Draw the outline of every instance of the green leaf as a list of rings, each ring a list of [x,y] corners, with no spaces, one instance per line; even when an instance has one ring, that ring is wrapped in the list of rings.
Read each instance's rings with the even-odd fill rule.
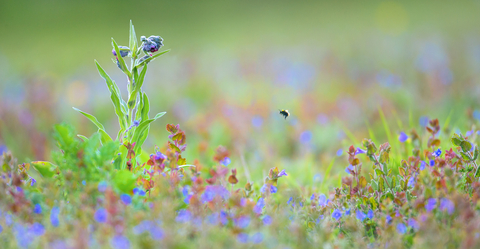
[[[145,65],[156,58],[170,51],[171,50],[167,50],[160,52],[146,59],[139,63],[139,61],[138,59],[135,66],[137,67],[140,66]]]
[[[478,146],[476,146],[474,152],[473,160],[477,160],[479,156],[480,152]]]
[[[150,123],[154,121],[156,119],[147,119],[149,120],[142,121],[136,129],[135,128],[134,134],[132,139],[132,143],[136,143],[135,145],[135,149],[133,150],[137,151],[139,147],[140,148],[141,148],[140,139],[145,131],[149,132],[148,131]]]
[[[114,185],[116,188],[125,193],[130,193],[135,187],[136,178],[134,174],[131,172],[127,170],[118,170],[113,179]]]
[[[126,129],[127,128],[126,121],[126,117],[128,112],[128,108],[125,102],[121,97],[121,93],[116,84],[104,70],[99,64],[96,60],[95,62],[100,75],[105,80],[111,94],[111,99],[115,109],[116,114],[119,120],[120,128]]]
[[[454,134],[454,138],[453,136],[451,140],[452,142],[455,146],[460,146],[460,145],[462,141],[462,139],[456,134]]]
[[[463,152],[466,152],[470,151],[470,150],[472,147],[471,143],[467,141],[464,141],[460,143],[460,147],[462,148]]]
[[[472,159],[468,154],[462,151],[460,153],[463,159],[467,161],[471,161]]]
[[[120,66],[121,70],[129,77],[127,78],[131,78],[131,74],[127,67],[125,62],[122,56],[120,56],[120,51],[117,44],[113,38],[112,39],[112,45],[114,48],[116,52],[117,56]]]
[[[156,114],[154,118],[154,120],[155,120],[161,117],[166,114],[166,112],[163,112]]]
[[[137,45],[138,47],[137,43],[136,32],[135,34],[134,26],[131,20],[130,19],[130,24],[129,41],[129,47],[131,50],[134,58],[137,55],[133,53],[136,53]]]
[[[78,133],[77,137],[81,138],[84,142],[89,140],[87,137],[79,134]]]
[[[377,168],[376,170],[375,168],[375,171],[377,175],[377,176],[381,176],[384,175],[383,171],[381,171],[381,170]]]
[[[104,130],[100,129],[97,131],[99,132],[101,136],[101,140],[102,144],[105,144],[110,141],[114,141],[112,139]]]
[[[131,110],[134,107],[138,93],[139,93],[143,84],[147,69],[147,68],[146,64],[142,69],[141,73],[140,74],[135,81],[135,83],[133,91],[131,91],[128,101],[128,105]]]
[[[143,93],[143,107],[141,111],[141,120],[144,121],[149,119],[148,115],[149,113],[149,101],[147,96],[146,93]]]
[[[46,178],[50,178],[54,176],[55,174],[55,170],[57,167],[57,166],[49,162],[43,161],[34,161],[30,163],[42,176]]]
[[[82,111],[77,108],[73,107],[71,107],[75,110],[79,112],[85,116],[99,128],[99,129],[104,130],[104,126],[97,120],[97,118],[90,114]]]

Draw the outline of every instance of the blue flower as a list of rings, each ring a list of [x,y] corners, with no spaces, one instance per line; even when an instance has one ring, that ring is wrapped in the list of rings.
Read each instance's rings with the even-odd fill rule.
[[[444,211],[447,210],[449,214],[453,214],[455,208],[455,204],[450,200],[446,198],[442,198],[440,201],[440,205],[439,206],[440,210]]]
[[[407,136],[404,132],[400,132],[400,134],[398,138],[401,143],[403,143],[409,138],[408,135]]]
[[[343,154],[343,150],[342,149],[338,149],[340,150],[337,150],[336,154],[337,156],[341,156]]]
[[[255,213],[260,214],[262,211],[265,205],[265,203],[264,198],[259,198],[259,199],[256,204],[253,210],[254,210]]]
[[[312,138],[312,132],[311,132],[307,130],[307,131],[302,132],[300,135],[300,142],[304,144],[306,144],[310,142]]]
[[[321,206],[326,206],[328,202],[326,196],[323,194],[322,193],[319,197],[319,203],[317,203]]]
[[[118,46],[118,47],[121,57],[123,57],[127,56],[130,51],[130,49],[128,47],[124,46]],[[117,56],[115,49],[113,49],[112,52],[113,55],[116,56]]]
[[[245,233],[241,233],[237,235],[237,240],[241,243],[248,243],[248,234]]]
[[[247,228],[250,223],[250,218],[246,216],[242,216],[235,220],[235,222],[236,226],[242,229]]]
[[[98,208],[100,209],[97,209],[94,215],[94,219],[99,223],[105,223],[107,221],[108,215],[107,210],[103,208]]]
[[[258,232],[256,233],[252,236],[251,240],[254,244],[258,244],[262,242],[263,241],[263,237],[262,233]]]
[[[419,123],[422,127],[426,127],[428,125],[429,119],[427,116],[422,116],[421,118],[420,116]]]
[[[365,154],[366,152],[366,151],[360,148],[357,148],[355,152],[355,155],[361,154]]]
[[[271,193],[274,194],[272,193],[277,193],[278,190],[276,186],[270,185],[270,193]]]
[[[51,223],[54,227],[58,227],[59,225],[59,220],[58,216],[60,211],[58,207],[53,207],[50,214],[50,219]]]
[[[268,186],[270,188],[268,189],[272,194],[277,192],[278,188],[277,190],[277,187],[274,186],[269,184],[264,184],[261,188],[261,190],[260,188],[261,193],[265,193],[265,192],[267,189]]]
[[[412,218],[411,217],[408,221],[408,226],[412,227],[413,229],[418,230],[419,226],[418,222],[414,219]]]
[[[398,233],[403,234],[405,234],[407,230],[406,226],[404,225],[406,224],[400,223],[399,224],[398,223],[396,227],[398,232]]]
[[[163,45],[163,39],[159,36],[151,36],[147,38],[145,36],[141,36],[141,40],[143,43],[142,50],[146,53],[150,52],[151,53],[158,51]]]
[[[286,176],[288,176],[285,171],[286,170],[282,170],[278,175],[277,177]]]
[[[0,224],[0,235],[3,231],[3,228]]]
[[[387,224],[391,224],[392,222],[392,217],[389,215],[387,215],[386,218],[386,222]]]
[[[179,210],[176,219],[176,221],[180,223],[185,223],[189,221],[192,217],[191,212],[188,210],[182,209],[184,210]]]
[[[273,220],[272,220],[271,216],[267,215],[265,215],[265,216],[262,221],[263,221],[264,225],[269,225],[271,224]]]
[[[37,181],[33,178],[31,178],[31,186],[33,186]]]
[[[153,226],[154,228],[154,224],[153,222],[148,220],[144,220],[139,224],[137,226],[133,227],[133,234],[137,235],[142,234],[142,233],[151,230]]]
[[[136,126],[135,127],[139,126],[140,122],[138,120],[134,120],[132,126]]]
[[[136,195],[145,196],[146,192],[143,190],[138,188],[134,188],[133,190],[133,194]]]
[[[332,218],[334,218],[338,221],[342,216],[342,214],[340,210],[337,209],[336,208],[332,214]]]
[[[292,198],[291,196],[287,202],[288,205],[290,205],[290,204],[293,200],[293,196]]]
[[[351,165],[349,165],[345,170],[345,172],[349,174],[353,174],[354,170],[354,167]]]
[[[37,236],[41,236],[42,235],[45,233],[45,228],[42,224],[38,223],[34,223],[31,227],[30,230],[31,231],[33,235]]]
[[[374,214],[373,210],[370,209],[367,214],[367,218],[372,219],[373,219],[374,215]]]
[[[357,210],[356,213],[356,218],[362,222],[364,222],[362,221],[366,218],[366,214],[359,210]]]
[[[120,197],[120,198],[125,205],[128,205],[132,203],[132,197],[130,195],[126,194],[122,194]]]
[[[164,233],[162,229],[157,226],[154,226],[150,231],[150,236],[151,234],[152,239],[157,240],[157,241],[163,239],[164,235]]]
[[[40,204],[35,204],[34,209],[34,213],[39,214],[43,213],[42,212],[42,209]]]
[[[231,163],[231,159],[228,157],[226,157],[221,161],[220,162],[223,166],[227,166]]]
[[[110,242],[112,247],[116,249],[129,249],[130,247],[130,242],[128,238],[124,236],[120,235],[117,235],[113,237]]]
[[[351,209],[349,209],[345,211],[345,215],[350,215],[351,211]]]
[[[416,181],[415,176],[411,176],[409,179],[407,186],[409,187],[413,187],[415,185]]]
[[[314,195],[313,193],[310,199],[312,201],[314,201],[315,197],[315,193]]]
[[[155,160],[161,161],[165,161],[163,160],[167,159],[166,155],[165,155],[159,151],[158,150],[155,154]]]
[[[432,159],[432,161],[431,159],[429,164],[432,168],[435,164],[435,160]]]
[[[428,212],[430,212],[436,207],[437,201],[436,199],[432,198],[431,198],[427,200],[427,205],[426,203],[425,207]]]
[[[419,166],[420,170],[424,170],[426,166],[426,162],[425,161],[421,161],[420,164],[420,168]]]
[[[440,148],[436,150],[432,155],[436,156],[434,157],[439,157],[442,153],[441,149]]]
[[[480,121],[480,110],[474,110],[472,114],[473,118],[474,118]]]
[[[5,222],[7,226],[9,226],[13,223],[12,216],[13,215],[7,214],[5,216]]]
[[[84,185],[86,185],[86,181],[84,179],[82,182],[82,185],[86,186]]]

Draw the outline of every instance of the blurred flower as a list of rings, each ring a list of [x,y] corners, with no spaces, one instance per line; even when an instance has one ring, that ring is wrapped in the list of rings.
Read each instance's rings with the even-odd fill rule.
[[[312,195],[310,199],[312,202],[315,198],[315,194],[312,194]]]
[[[285,171],[286,170],[282,170],[278,175],[277,177],[286,176],[288,176]]]
[[[107,187],[107,183],[104,181],[100,182],[98,185],[98,189],[100,192],[104,192],[105,191]]]
[[[7,214],[5,216],[5,222],[7,226],[9,226],[13,223],[12,216],[13,215]]]
[[[122,194],[120,197],[120,198],[125,205],[128,205],[132,203],[132,197],[130,195],[126,194]]]
[[[360,148],[357,148],[355,152],[355,155],[361,154],[365,154],[366,152],[366,151]]]
[[[246,216],[242,216],[235,220],[235,222],[236,226],[242,229],[247,228],[250,223],[250,218]]]
[[[471,131],[467,131],[465,136],[467,137],[471,136],[474,132],[474,130],[469,130]]]
[[[359,210],[357,210],[356,213],[356,218],[359,219],[362,223],[363,221],[367,216],[366,215],[366,214]]]
[[[408,221],[408,226],[412,227],[413,229],[418,230],[419,226],[418,222],[414,219],[412,218],[411,217]]]
[[[404,132],[400,132],[400,134],[398,138],[401,143],[403,143],[409,138]]]
[[[435,164],[435,160],[432,159],[432,161],[431,159],[429,164],[432,168]]]
[[[291,196],[287,202],[288,205],[290,205],[290,204],[293,200],[293,196],[292,198]]]
[[[334,218],[338,221],[342,216],[341,210],[340,212],[338,209],[335,209],[333,213],[332,214],[332,218]]]
[[[43,213],[42,212],[42,209],[40,204],[35,204],[34,209],[34,213],[39,214]]]
[[[185,223],[189,221],[192,217],[191,212],[189,210],[181,209],[183,210],[179,210],[176,219],[176,221],[180,223]]]
[[[307,131],[302,132],[300,135],[300,142],[304,144],[306,144],[310,142],[312,138],[312,132],[307,130]]]
[[[374,215],[374,214],[373,210],[370,209],[367,214],[367,218],[372,219],[373,219]]]
[[[229,157],[225,157],[222,161],[219,162],[224,166],[228,166],[231,162],[231,161]]]
[[[261,116],[257,115],[255,115],[252,119],[251,121],[253,126],[257,128],[260,128],[262,126],[263,122],[263,118]]]
[[[153,221],[145,220],[138,224],[137,226],[133,227],[133,234],[137,235],[142,234],[142,233],[151,230],[154,225]]]
[[[129,249],[130,247],[130,242],[128,238],[124,236],[120,235],[117,235],[113,237],[110,242],[112,247],[116,249]]]
[[[391,224],[392,220],[392,217],[389,215],[387,215],[386,218],[386,222],[387,224]]]
[[[345,172],[349,174],[353,174],[354,170],[354,167],[351,165],[349,165],[345,170]]]
[[[258,244],[262,242],[263,240],[263,234],[259,232],[255,233],[252,237],[251,240],[254,244]]]
[[[239,233],[237,236],[237,240],[241,243],[248,243],[248,234],[244,233]]]
[[[326,196],[323,194],[322,193],[319,197],[319,206],[326,206],[328,202]]]
[[[268,186],[270,188],[268,189],[271,194],[272,192],[272,194],[277,192],[278,191],[277,187],[274,186],[270,184],[264,184],[261,188],[260,190],[262,193],[266,193],[265,192],[267,189]]]
[[[3,228],[0,224],[0,235],[3,231]]]
[[[433,198],[431,198],[427,200],[427,204],[425,206],[426,210],[429,212],[433,210],[436,206],[437,202],[437,200]]]
[[[53,207],[50,214],[50,219],[51,223],[54,227],[58,227],[59,225],[59,217],[58,219],[59,213],[60,211],[58,207]]]
[[[150,231],[150,236],[151,234],[152,239],[157,240],[157,241],[163,239],[164,235],[164,231],[160,228],[158,226],[154,226]]]
[[[262,221],[263,221],[264,225],[269,225],[271,224],[273,220],[272,220],[271,216],[267,215],[265,215],[265,216]]]
[[[42,235],[45,233],[45,228],[42,224],[38,223],[34,223],[31,227],[30,230],[31,231],[33,235],[37,236],[41,236]]]
[[[86,185],[86,181],[84,179],[82,182],[82,185],[86,186],[84,185]]]
[[[337,156],[341,156],[343,154],[343,150],[342,149],[338,149],[340,150],[337,150],[336,154]]]
[[[428,125],[429,119],[427,116],[423,116],[419,118],[419,123],[422,127],[426,127]]]
[[[426,165],[425,161],[421,161],[420,164],[420,168],[419,166],[420,170],[424,170],[426,166]]]
[[[441,149],[440,148],[436,150],[432,155],[436,157],[439,157],[442,153]]]
[[[407,186],[409,187],[413,187],[415,185],[416,181],[415,177],[413,174],[409,179]]]
[[[216,196],[220,196],[222,199],[226,199],[229,197],[230,193],[226,188],[220,185],[208,185],[205,189],[205,190],[201,197],[203,203],[204,202],[209,202],[213,200]]]
[[[100,209],[97,209],[94,215],[94,219],[99,223],[105,223],[107,221],[108,215],[107,210],[103,208],[98,208]]]
[[[403,234],[405,234],[407,229],[405,225],[406,224],[400,223],[398,223],[396,228],[397,228],[398,233]]]
[[[134,120],[132,126],[136,126],[135,127],[139,126],[140,122],[138,120]]]
[[[31,184],[29,185],[33,186],[37,181],[33,178],[31,178]]]
[[[145,196],[145,194],[146,194],[144,190],[138,188],[134,188],[133,191],[133,193],[134,195]]]
[[[351,209],[347,209],[345,212],[345,215],[350,215],[351,211]]]
[[[265,206],[265,203],[264,198],[260,197],[262,198],[259,198],[259,199],[254,207],[254,209],[253,209],[255,213],[260,214]]]
[[[450,215],[453,214],[455,208],[455,204],[450,200],[446,198],[442,198],[440,201],[440,205],[439,206],[440,210],[444,211],[447,210]]]
[[[474,118],[479,121],[480,121],[480,110],[476,109],[478,110],[474,110],[472,114],[473,118]]]

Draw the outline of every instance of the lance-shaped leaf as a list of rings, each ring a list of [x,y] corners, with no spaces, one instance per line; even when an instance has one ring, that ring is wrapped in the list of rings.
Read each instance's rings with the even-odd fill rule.
[[[146,64],[142,69],[141,73],[135,79],[135,84],[133,85],[133,89],[130,94],[128,101],[128,105],[131,110],[134,106],[135,105],[137,96],[140,91],[143,84],[147,69],[147,68]]]
[[[34,161],[30,163],[42,176],[46,178],[50,178],[54,176],[55,175],[55,171],[57,167],[57,166],[49,162],[43,161]]]
[[[106,133],[104,127],[97,119],[97,118],[90,114],[82,111],[74,107],[72,108],[85,116],[93,123],[97,126],[99,130],[98,131],[100,134],[102,143],[105,143],[109,141],[112,141],[111,137]]]
[[[127,67],[125,62],[122,56],[117,56],[121,70],[129,77],[127,78],[131,78],[131,74]],[[117,44],[113,38],[112,39],[112,46],[114,47],[114,51],[115,49],[117,55],[120,55],[120,51]]]
[[[152,56],[150,56],[145,59],[144,58],[138,59],[135,66],[137,67],[146,65],[147,64],[151,61],[160,56],[170,51],[171,50],[164,50],[166,51],[159,52],[156,54]]]
[[[131,48],[132,54],[133,52],[132,57],[135,57],[136,55],[136,50],[138,45],[137,42],[136,34],[134,28],[134,26],[131,20],[130,21],[130,25],[129,42],[129,48]]]

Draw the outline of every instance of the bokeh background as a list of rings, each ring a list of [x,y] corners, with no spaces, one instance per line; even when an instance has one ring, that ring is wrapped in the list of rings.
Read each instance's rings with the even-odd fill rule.
[[[128,45],[128,24],[132,19],[138,36],[160,35],[170,52],[151,63],[144,87],[150,97],[152,114],[166,110],[167,115],[154,123],[144,149],[152,152],[155,145],[163,146],[167,140],[166,123],[177,123],[186,131],[188,147],[185,154],[188,160],[199,159],[206,164],[210,163],[216,146],[222,145],[230,150],[233,167],[242,168],[248,179],[259,178],[272,166],[286,168],[298,177],[291,179],[305,184],[322,180],[327,166],[336,158],[334,173],[343,171],[348,161],[337,156],[351,144],[359,145],[362,138],[371,138],[378,143],[395,140],[399,132],[422,128],[428,118],[438,118],[448,133],[457,129],[469,130],[465,117],[480,120],[480,85],[480,1],[185,1],[93,1],[28,0],[20,1],[0,0],[0,150],[11,150],[20,161],[49,160],[51,149],[56,149],[51,138],[52,125],[64,121],[74,124],[80,134],[89,136],[96,131],[95,125],[71,108],[76,107],[95,115],[113,138],[117,134],[118,126],[106,85],[93,64],[96,58],[126,93],[126,80],[112,61],[111,36],[121,45]],[[278,113],[278,109],[289,109],[292,115],[285,121]],[[407,149],[398,143],[394,149]]]

